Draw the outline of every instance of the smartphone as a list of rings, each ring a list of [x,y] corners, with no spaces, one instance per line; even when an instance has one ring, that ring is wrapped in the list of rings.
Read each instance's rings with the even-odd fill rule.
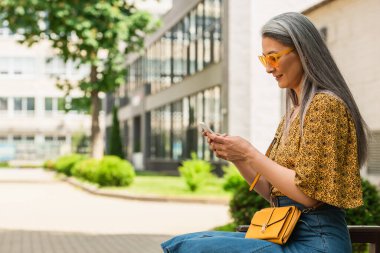
[[[199,122],[198,124],[201,129],[206,132],[210,132],[210,133],[214,134],[214,131],[212,130],[211,129],[208,125],[203,122]]]

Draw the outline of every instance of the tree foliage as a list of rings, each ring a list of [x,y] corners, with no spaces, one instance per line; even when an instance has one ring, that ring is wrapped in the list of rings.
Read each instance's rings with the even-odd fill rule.
[[[77,86],[84,92],[84,96],[91,101],[92,125],[92,145],[101,139],[98,119],[100,107],[99,92],[111,92],[124,83],[126,73],[125,62],[125,57],[128,53],[135,52],[143,48],[145,35],[154,31],[161,23],[153,18],[149,13],[138,10],[125,0],[24,0],[20,1],[8,0],[1,0],[0,5],[0,22],[5,23],[12,32],[18,34],[19,42],[31,46],[41,41],[49,41],[56,54],[66,62],[71,59],[77,66],[90,66],[90,74],[77,83],[73,83],[69,80],[58,80],[57,85],[68,93]]]

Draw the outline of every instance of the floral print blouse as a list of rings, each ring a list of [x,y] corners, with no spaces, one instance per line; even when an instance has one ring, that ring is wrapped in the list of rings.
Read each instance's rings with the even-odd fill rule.
[[[335,206],[343,208],[352,208],[357,207],[363,204],[362,193],[357,150],[357,139],[355,126],[350,114],[343,101],[333,95],[326,93],[317,93],[313,98],[307,110],[304,120],[302,138],[300,132],[300,115],[297,115],[291,123],[286,137],[283,133],[284,127],[284,117],[282,120],[276,132],[276,141],[269,156],[272,160],[285,167],[294,170],[296,174],[295,179],[295,184],[303,193],[312,198],[326,203]],[[283,194],[276,188],[272,186],[272,196],[282,196]]]

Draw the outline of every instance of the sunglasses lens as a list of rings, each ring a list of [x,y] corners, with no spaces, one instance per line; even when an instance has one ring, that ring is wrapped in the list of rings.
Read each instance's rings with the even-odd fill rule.
[[[262,63],[265,67],[267,63],[266,62],[266,58],[263,56],[259,56],[259,59],[261,63]]]
[[[267,58],[268,64],[269,64],[273,67],[275,67],[277,65],[277,61],[276,57],[268,55]]]

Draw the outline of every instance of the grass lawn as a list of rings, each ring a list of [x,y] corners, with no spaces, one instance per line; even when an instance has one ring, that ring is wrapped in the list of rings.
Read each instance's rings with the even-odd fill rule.
[[[138,194],[160,195],[165,196],[180,196],[213,197],[228,198],[232,196],[231,193],[223,190],[223,178],[212,178],[204,185],[200,189],[195,192],[191,192],[187,187],[185,181],[181,177],[175,176],[169,176],[157,175],[150,173],[138,173],[135,178],[133,183],[128,187],[122,189],[131,193]]]

